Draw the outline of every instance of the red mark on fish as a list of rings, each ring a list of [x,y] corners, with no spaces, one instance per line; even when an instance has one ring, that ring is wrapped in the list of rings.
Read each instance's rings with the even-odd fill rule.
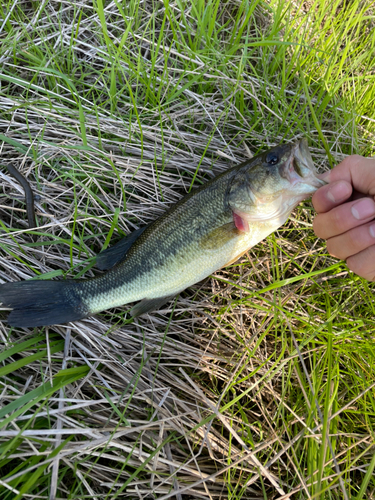
[[[246,219],[244,218],[239,214],[235,212],[233,212],[233,220],[236,227],[239,231],[244,232],[248,232],[249,230],[249,225]]]

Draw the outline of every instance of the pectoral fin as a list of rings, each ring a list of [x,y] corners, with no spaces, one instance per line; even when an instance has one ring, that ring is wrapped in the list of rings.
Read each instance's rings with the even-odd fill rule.
[[[200,243],[201,248],[205,250],[215,250],[219,249],[232,239],[238,236],[241,232],[236,226],[234,222],[230,222],[213,230],[203,237]]]
[[[113,267],[120,262],[125,258],[127,253],[133,244],[135,242],[148,226],[146,226],[136,230],[129,235],[122,239],[117,243],[113,246],[106,249],[97,255],[96,260],[96,266],[101,270],[105,270],[109,269]]]

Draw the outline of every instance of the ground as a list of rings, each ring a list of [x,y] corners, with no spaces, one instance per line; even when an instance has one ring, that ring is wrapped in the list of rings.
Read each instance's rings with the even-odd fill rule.
[[[373,498],[374,484],[374,285],[350,273],[344,263],[328,255],[324,241],[317,239],[312,230],[314,211],[309,200],[299,206],[286,224],[235,263],[182,293],[159,311],[135,320],[129,317],[127,305],[72,324],[35,329],[10,328],[1,312],[0,498],[191,499]],[[0,116],[1,183],[0,278],[2,282],[33,278],[91,277],[98,274],[93,257],[103,248],[158,217],[185,193],[225,169],[279,143],[307,137],[316,166],[322,173],[350,154],[374,155],[374,14],[371,2],[298,3],[203,0],[94,2],[89,4],[65,1],[26,2],[13,0],[2,4]],[[37,229],[29,231],[23,190],[6,169],[11,162],[29,181],[36,196]]]

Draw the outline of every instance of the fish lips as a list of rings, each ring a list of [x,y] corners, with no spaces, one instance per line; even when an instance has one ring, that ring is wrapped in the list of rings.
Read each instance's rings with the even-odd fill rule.
[[[290,182],[291,186],[296,187],[298,190],[307,194],[311,194],[327,183],[317,177],[317,171],[314,165],[308,146],[307,140],[304,138],[293,145],[292,153],[289,159],[285,162],[283,170],[280,174]]]

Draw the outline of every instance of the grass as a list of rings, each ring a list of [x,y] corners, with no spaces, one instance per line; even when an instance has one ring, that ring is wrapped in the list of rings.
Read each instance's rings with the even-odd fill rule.
[[[313,208],[308,201],[297,208],[288,223],[237,262],[187,290],[159,312],[131,321],[125,306],[73,324],[37,329],[13,329],[1,322],[0,495],[2,499],[35,498],[106,498],[351,499],[371,498],[374,494],[375,360],[374,286],[349,272],[345,265],[327,254],[324,242],[316,239],[312,230]],[[371,1],[297,3],[276,1],[157,1],[31,2],[3,1],[0,25],[0,145],[2,165],[11,162],[28,178],[37,197],[38,230],[28,231],[22,188],[1,168],[0,277],[6,282],[38,276],[95,276],[92,257],[107,245],[159,216],[184,193],[227,168],[275,144],[307,135],[316,166],[323,172],[351,153],[375,155],[374,7]]]

